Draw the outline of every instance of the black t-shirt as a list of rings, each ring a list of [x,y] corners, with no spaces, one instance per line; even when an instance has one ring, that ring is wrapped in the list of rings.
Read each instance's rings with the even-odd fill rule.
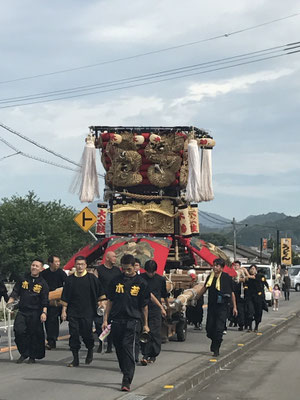
[[[146,283],[138,274],[132,277],[126,277],[123,273],[120,276],[115,278],[110,282],[107,295],[108,299],[112,301],[112,308],[110,314],[110,319],[142,319],[142,310],[149,302],[150,293]]]
[[[5,282],[0,281],[0,301],[1,301],[3,295],[5,302],[7,302],[9,298],[9,297],[7,293],[7,289],[4,283]]]
[[[47,284],[45,280],[40,276],[35,278],[30,275],[31,274],[27,275],[16,283],[11,294],[12,298],[16,299],[20,296],[19,309],[21,311],[32,311],[34,310],[41,311],[43,307],[48,307],[48,299],[49,289]]]
[[[72,295],[68,304],[67,312],[69,317],[76,317],[80,318],[84,317],[91,318],[94,314],[94,305],[92,299],[90,287],[90,281],[87,273],[84,277],[76,277],[75,275],[72,284]]]
[[[50,268],[45,269],[47,270],[42,271],[41,275],[47,283],[49,287],[49,291],[52,291],[57,289],[58,288],[63,287],[67,277],[66,273],[61,269],[59,269],[55,271],[51,271]]]
[[[170,296],[167,292],[166,287],[166,282],[165,278],[157,274],[156,273],[153,277],[149,277],[146,273],[144,273],[140,275],[142,279],[144,279],[148,286],[150,293],[151,293],[156,297],[159,302],[161,302],[161,298],[166,298]],[[156,311],[160,311],[159,307],[154,303],[153,303],[150,298],[149,305],[149,312]]]
[[[114,266],[111,267],[113,268],[108,268],[103,264],[101,264],[101,265],[97,267],[98,277],[99,280],[104,290],[105,294],[107,294],[108,290],[109,284],[112,280],[113,279],[121,276],[122,275],[121,271],[118,267]]]
[[[264,293],[264,287],[265,285],[268,289],[270,287],[269,286],[266,279],[264,275],[259,273],[255,275],[255,279],[248,279],[244,286],[246,299],[250,299],[252,297],[258,298],[262,298],[262,300],[265,296]]]
[[[233,290],[236,296],[236,297],[240,297],[241,296],[242,282],[238,282],[235,280],[233,280]]]
[[[283,285],[285,290],[286,290],[290,289],[291,285],[291,280],[289,276],[287,275],[286,274],[283,278]]]
[[[89,318],[96,315],[97,303],[101,298],[104,293],[103,289],[99,281],[96,276],[90,273],[87,273],[81,277],[77,277],[76,273],[67,277],[66,283],[65,283],[62,294],[61,301],[63,305],[67,306],[67,313],[68,317],[85,317]]]

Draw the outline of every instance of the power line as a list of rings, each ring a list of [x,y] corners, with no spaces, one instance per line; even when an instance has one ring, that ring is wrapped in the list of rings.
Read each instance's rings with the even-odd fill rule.
[[[28,142],[52,154],[55,156],[60,158],[67,162],[71,163],[80,168],[82,168],[81,164],[77,163],[62,155],[40,144],[35,141],[16,131],[0,122],[0,127],[1,127],[14,134]],[[19,152],[19,150],[18,150],[10,144],[3,139],[1,139],[2,141],[14,150]],[[37,157],[34,158],[34,159],[51,164],[51,162],[46,161]],[[96,174],[99,176],[104,178],[104,175],[100,174]],[[52,163],[52,165],[54,165],[58,166],[61,164]],[[75,170],[68,167],[64,167],[66,168],[74,171]],[[35,156],[32,156],[26,155],[28,157],[32,158]],[[24,155],[26,154],[22,152],[20,152],[23,156]]]
[[[211,222],[222,225],[230,225],[230,222],[226,222],[215,218],[208,213],[206,213],[202,211],[199,210],[200,215],[204,218],[208,220],[210,220],[210,222]]]
[[[239,63],[217,68],[209,69],[204,71],[182,75],[178,77],[172,77],[161,79],[156,80],[149,82],[145,82],[137,84],[122,86],[115,88],[103,90],[80,94],[68,96],[61,97],[52,99],[22,103],[18,103],[10,105],[1,106],[0,109],[3,109],[28,105],[45,103],[74,98],[93,95],[95,94],[106,93],[121,90],[144,86],[156,83],[159,83],[181,78],[194,76],[197,75],[201,75],[207,73],[231,68],[248,64],[251,64],[267,60],[281,57],[300,52],[300,50],[289,53],[290,52],[286,52],[282,54],[266,57],[261,58],[245,62],[241,62]]]
[[[284,17],[268,21],[242,29],[219,35],[195,41],[168,47],[162,49],[141,53],[131,56],[109,60],[87,65],[76,67],[59,70],[53,72],[38,74],[30,76],[13,79],[9,80],[1,81],[0,84],[10,83],[15,82],[26,80],[39,78],[47,76],[55,75],[69,72],[86,69],[95,67],[119,62],[133,59],[160,53],[165,52],[206,42],[211,41],[222,38],[225,38],[262,27],[268,25],[288,19],[296,17],[300,15],[300,13],[296,13]]]
[[[208,214],[206,214],[199,210],[199,212],[203,218],[210,222],[212,222],[216,224],[223,225],[228,225],[232,224],[230,222],[228,223],[224,222],[226,221],[221,222],[215,221],[209,219],[210,215]]]
[[[231,221],[227,222],[210,214],[206,212],[198,210],[200,211],[198,212],[202,212],[200,213],[205,214],[211,218],[219,222],[224,223],[231,224]]]
[[[1,137],[0,136],[0,141],[2,142],[12,149],[16,151],[15,155],[18,154],[19,154],[25,157],[41,162],[48,164],[65,169],[70,170],[77,172],[77,170],[73,168],[59,164],[52,162],[48,160],[42,159],[42,158],[31,155],[30,155],[19,150],[14,146]]]
[[[42,145],[20,133],[7,126],[0,122],[0,127],[1,127],[23,139],[40,148],[68,162],[78,167],[81,167],[81,165],[54,151]]]
[[[228,57],[206,62],[170,69],[142,75],[99,83],[88,85],[74,87],[72,88],[38,93],[29,95],[14,97],[0,99],[0,103],[10,103],[10,102],[42,98],[50,96],[61,95],[86,90],[92,90],[99,87],[107,87],[122,84],[131,83],[142,80],[152,79],[160,77],[183,73],[199,69],[231,63],[233,61],[247,60],[259,56],[266,56],[280,51],[286,48],[290,49],[291,44],[287,44],[252,52],[245,53],[240,55]],[[298,44],[294,47],[294,42],[292,49],[299,47]]]
[[[20,152],[15,152],[15,153],[5,156],[1,158],[0,159],[1,162],[3,160],[9,158],[16,155],[20,154]]]

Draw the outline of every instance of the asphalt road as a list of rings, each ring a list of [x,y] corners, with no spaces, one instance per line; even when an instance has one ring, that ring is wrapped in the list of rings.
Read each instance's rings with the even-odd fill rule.
[[[96,354],[93,362],[90,366],[83,365],[86,352],[84,346],[79,354],[81,363],[79,368],[67,368],[66,364],[72,359],[67,339],[60,340],[56,350],[47,351],[45,358],[33,365],[24,364],[18,365],[8,359],[8,354],[5,350],[6,340],[3,335],[0,344],[0,400],[47,400],[54,398],[68,400],[104,398],[108,400],[120,399],[124,395],[120,391],[121,376],[115,354]],[[125,399],[143,400],[153,398],[159,393],[171,393],[169,387],[175,390],[179,381],[188,373],[208,368],[212,365],[211,354],[209,350],[210,341],[206,337],[205,331],[196,331],[189,327],[186,342],[169,342],[163,345],[161,354],[155,363],[146,367],[137,366],[131,392]],[[300,310],[300,293],[291,292],[291,302],[282,301],[278,313],[271,310],[264,314],[261,326],[262,334],[269,328],[275,326]],[[221,356],[233,353],[237,350],[242,353],[244,349],[237,347],[257,336],[253,333],[238,332],[236,328],[230,328],[221,347]],[[256,386],[256,373],[264,377],[265,370],[261,369],[260,373],[255,370],[253,376],[248,374],[248,380]],[[268,365],[273,365],[274,361],[268,361],[274,352],[268,350],[266,358]],[[19,356],[18,351],[12,351],[15,361]],[[243,397],[244,400],[255,399],[248,394]],[[62,327],[61,334],[67,333],[65,323]],[[218,371],[218,360],[214,365]],[[266,364],[261,362],[262,368]],[[225,379],[232,379],[231,375]],[[173,398],[177,398],[174,391]]]
[[[269,343],[250,354],[240,363],[234,367],[230,365],[216,374],[205,389],[200,389],[196,387],[192,390],[186,393],[180,400],[196,400],[200,399],[211,400],[264,400],[268,399],[275,400],[298,400],[300,397],[300,371],[299,367],[300,347],[300,319],[296,318],[288,328]]]

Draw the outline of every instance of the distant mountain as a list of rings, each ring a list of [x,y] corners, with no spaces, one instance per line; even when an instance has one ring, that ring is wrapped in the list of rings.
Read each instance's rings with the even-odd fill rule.
[[[284,213],[271,212],[267,214],[255,215],[251,215],[249,216],[245,219],[239,222],[241,223],[251,225],[256,225],[254,224],[262,225],[270,223],[272,224],[276,222],[277,221],[282,220],[287,217]]]
[[[278,229],[280,238],[287,237],[292,238],[292,244],[300,245],[300,215],[296,217],[287,216],[283,213],[271,212],[267,214],[255,215],[257,216],[252,215],[237,223],[237,242],[242,245],[251,246],[260,246],[261,238],[273,239],[276,243],[277,235],[277,231]],[[232,225],[222,227],[222,224],[220,224],[205,226],[207,221],[204,217],[200,223],[200,233],[217,233],[224,236],[228,241],[232,242],[233,234]],[[218,215],[214,214],[218,220],[230,223],[230,221]]]

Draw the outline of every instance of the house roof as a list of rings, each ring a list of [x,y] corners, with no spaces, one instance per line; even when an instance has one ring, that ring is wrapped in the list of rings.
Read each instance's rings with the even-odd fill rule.
[[[252,261],[256,261],[260,260],[261,256],[261,255],[260,251],[254,250],[254,249],[247,246],[242,245],[238,245],[237,244],[236,249],[237,258],[241,257],[246,258],[251,262]],[[227,246],[222,246],[222,250],[225,252],[228,251],[233,252],[233,246],[231,245],[225,245]],[[268,262],[270,257],[268,253],[262,252],[262,260]]]

